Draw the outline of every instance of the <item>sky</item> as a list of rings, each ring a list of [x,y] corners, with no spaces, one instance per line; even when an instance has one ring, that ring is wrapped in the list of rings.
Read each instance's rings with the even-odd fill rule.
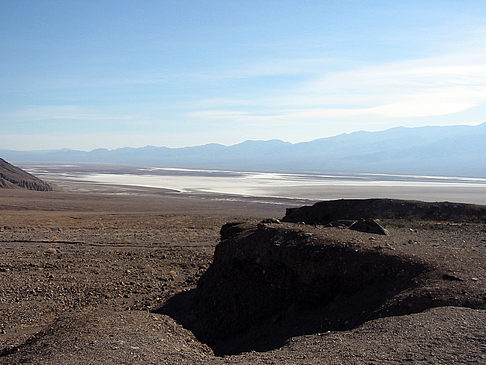
[[[96,148],[139,147],[147,145],[177,147],[216,143],[230,145],[249,139],[280,139],[292,143],[361,130],[374,131],[399,126],[478,124],[486,121],[486,0],[330,1],[227,1],[196,0],[156,1],[94,0],[76,1],[1,0],[0,5],[0,149],[26,150],[66,148],[88,150]]]

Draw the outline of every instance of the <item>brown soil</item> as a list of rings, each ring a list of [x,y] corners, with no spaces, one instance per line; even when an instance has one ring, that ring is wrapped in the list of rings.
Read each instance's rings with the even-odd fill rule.
[[[0,364],[60,364],[85,363],[96,364],[251,363],[258,364],[285,363],[308,364],[486,363],[486,330],[485,293],[486,232],[483,224],[403,220],[382,221],[389,234],[381,236],[334,227],[299,225],[293,223],[256,225],[263,218],[284,216],[284,206],[277,204],[219,201],[193,197],[188,199],[144,191],[130,195],[0,190]],[[266,293],[255,294],[255,300],[244,295],[251,293],[251,281],[236,280],[241,289],[241,299],[236,307],[242,315],[250,315],[250,325],[232,331],[226,322],[221,328],[211,316],[186,319],[171,313],[180,323],[159,311],[169,303],[180,303],[182,309],[193,302],[197,282],[212,264],[214,249],[219,241],[221,225],[229,221],[246,221],[240,235],[258,234],[269,239],[282,230],[314,242],[330,242],[342,252],[352,250],[383,258],[383,269],[388,258],[394,257],[408,269],[393,286],[394,273],[385,284],[386,300],[359,307],[367,312],[361,317],[351,310],[359,300],[351,295],[344,302],[319,295],[318,285],[311,285],[296,296],[307,300],[294,300],[299,289],[298,280],[285,288],[294,294],[292,301],[278,291],[269,291],[269,305],[265,310],[245,313],[241,304],[258,302]],[[204,323],[211,329],[226,329],[227,341],[207,341],[213,348],[201,343],[202,336],[193,323]],[[330,315],[343,314],[340,322],[329,323]],[[309,264],[303,257],[294,259],[297,267]],[[227,241],[235,243],[240,239],[230,234]],[[249,270],[242,270],[242,278],[248,279]],[[280,271],[274,270],[273,277],[278,279]],[[207,283],[211,276],[209,271],[203,281]]]

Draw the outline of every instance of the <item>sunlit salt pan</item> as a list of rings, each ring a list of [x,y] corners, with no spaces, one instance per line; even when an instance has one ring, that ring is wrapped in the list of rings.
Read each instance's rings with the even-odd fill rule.
[[[438,179],[432,177],[428,180],[420,181],[418,176],[405,176],[411,180],[382,180],[377,173],[374,179],[365,179],[352,176],[348,178],[327,175],[266,173],[260,172],[243,172],[234,173],[230,176],[201,176],[193,174],[184,175],[122,174],[90,174],[76,177],[75,179],[97,183],[169,189],[182,192],[218,193],[262,197],[277,197],[308,198],[313,199],[318,198],[331,188],[340,187],[344,189],[352,187],[357,188],[374,188],[378,190],[382,188],[392,188],[397,187],[405,189],[423,188],[434,189],[458,189],[469,188],[483,189],[486,197],[486,179],[471,179],[463,178],[465,181]],[[202,170],[189,170],[194,173]],[[177,171],[184,171],[182,168]]]

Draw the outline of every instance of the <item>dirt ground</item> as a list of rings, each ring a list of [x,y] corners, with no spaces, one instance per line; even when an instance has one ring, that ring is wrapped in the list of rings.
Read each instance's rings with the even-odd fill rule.
[[[279,202],[230,201],[166,195],[145,189],[116,195],[113,191],[93,192],[36,192],[17,190],[0,190],[0,364],[65,364],[69,363],[104,364],[191,364],[196,363],[219,364],[231,363],[276,364],[346,364],[457,363],[486,364],[486,310],[461,307],[441,307],[414,314],[376,319],[350,330],[308,334],[289,338],[284,346],[265,352],[249,352],[238,355],[216,357],[208,346],[199,342],[192,333],[169,317],[153,311],[174,295],[194,288],[199,278],[210,265],[222,224],[231,221],[258,221],[263,218],[284,216],[286,205]],[[436,226],[416,226],[409,224],[395,229],[407,231],[407,240],[388,243],[381,238],[372,243],[387,248],[397,245],[414,256],[413,242],[428,245],[440,245],[440,262],[454,259],[455,255],[467,251],[475,271],[463,270],[466,279],[484,288],[485,277],[484,262],[486,247],[486,233],[483,226],[447,226],[436,236]],[[451,275],[460,275],[461,270],[452,265]],[[429,256],[434,250],[425,250]]]

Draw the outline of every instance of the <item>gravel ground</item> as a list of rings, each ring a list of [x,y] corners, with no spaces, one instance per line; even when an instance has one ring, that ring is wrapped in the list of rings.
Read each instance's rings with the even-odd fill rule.
[[[218,202],[207,200],[172,198],[162,195],[117,196],[112,194],[0,191],[0,364],[28,363],[33,364],[131,364],[136,363],[159,364],[227,363],[280,364],[399,364],[403,363],[432,364],[469,363],[486,364],[486,310],[450,306],[431,309],[421,313],[375,319],[353,329],[291,337],[284,346],[265,352],[251,352],[218,358],[189,331],[167,316],[150,312],[177,293],[194,288],[198,279],[211,263],[215,245],[219,242],[219,228],[227,221],[243,220],[258,221],[261,217],[282,217],[285,209],[281,205],[241,202]],[[482,225],[410,222],[389,222],[390,235],[382,237],[336,229],[326,231],[318,227],[306,227],[311,233],[332,235],[347,244],[372,246],[377,250],[397,251],[435,265],[455,279],[454,290],[466,292],[473,287],[476,294],[484,292],[486,252],[486,230]],[[440,290],[439,277],[435,285]]]

